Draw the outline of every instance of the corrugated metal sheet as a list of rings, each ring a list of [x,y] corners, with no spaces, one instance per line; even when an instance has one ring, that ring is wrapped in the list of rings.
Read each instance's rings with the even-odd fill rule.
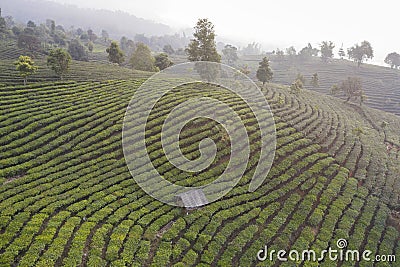
[[[177,198],[181,200],[182,202],[184,207],[189,208],[193,208],[205,205],[209,203],[202,189],[193,189],[195,190],[190,190],[186,192],[177,195]]]

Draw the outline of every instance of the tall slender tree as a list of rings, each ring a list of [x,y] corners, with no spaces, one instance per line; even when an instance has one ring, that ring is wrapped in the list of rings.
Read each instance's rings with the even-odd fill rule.
[[[194,29],[194,39],[192,39],[188,46],[185,50],[188,55],[188,59],[191,61],[205,61],[205,63],[196,63],[195,68],[199,75],[204,79],[210,82],[214,80],[219,74],[220,70],[218,66],[207,62],[215,62],[219,63],[221,61],[221,57],[218,53],[216,47],[214,25],[207,19],[199,19]]]
[[[220,62],[221,58],[217,51],[216,47],[214,25],[207,19],[199,19],[194,29],[194,39],[191,40],[186,50],[187,54],[190,61],[203,61]]]
[[[256,73],[256,75],[257,79],[263,83],[263,86],[268,82],[272,80],[273,74],[269,64],[269,59],[266,57],[265,56],[261,62],[259,62],[259,67]]]

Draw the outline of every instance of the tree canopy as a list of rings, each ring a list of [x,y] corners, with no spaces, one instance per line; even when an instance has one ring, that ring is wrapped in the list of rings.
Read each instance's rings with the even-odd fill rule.
[[[56,74],[60,76],[60,79],[62,79],[64,74],[68,72],[70,61],[71,63],[71,56],[68,52],[63,49],[59,48],[58,48],[51,50],[48,57],[47,58],[47,64]]]
[[[261,62],[259,62],[259,66],[257,70],[256,75],[257,79],[263,83],[263,86],[268,82],[272,80],[273,74],[269,64],[269,59],[266,57],[265,56]]]
[[[120,49],[118,44],[114,41],[112,41],[110,45],[111,46],[107,48],[106,51],[108,53],[108,57],[109,61],[113,63],[122,64],[124,61],[124,54],[122,50]]]
[[[19,71],[19,75],[24,78],[24,85],[26,85],[27,79],[27,77],[33,74],[37,71],[38,67],[36,65],[35,67],[34,61],[28,56],[24,56],[22,54],[14,64],[16,65],[16,70]]]
[[[88,61],[88,57],[87,52],[86,53],[84,46],[76,39],[72,39],[74,40],[71,40],[68,47],[68,51],[71,56],[74,60],[83,61]]]
[[[350,101],[353,98],[357,99],[358,97],[360,100],[360,106],[365,99],[365,95],[364,92],[362,88],[362,84],[360,79],[356,77],[348,77],[346,80],[342,81],[340,85],[338,86],[333,86],[331,90],[333,94],[339,93],[339,92],[343,93],[346,97],[346,102]]]
[[[151,55],[151,51],[149,47],[142,43],[138,43],[137,47],[130,60],[130,63],[133,68],[137,70],[148,71],[152,72],[157,71],[158,71],[158,69],[155,65],[155,60],[153,56]]]
[[[226,59],[229,65],[232,65],[234,63],[238,60],[237,52],[237,48],[229,44],[227,44],[222,51],[223,54],[225,59]]]
[[[162,70],[167,68],[173,65],[174,63],[171,61],[166,53],[161,53],[155,56],[155,66],[159,68],[159,70]]]
[[[287,55],[292,57],[296,55],[296,48],[295,50],[294,46],[292,46],[287,48],[286,49],[286,53]]]
[[[313,56],[318,56],[319,52],[320,51],[316,48],[313,48],[311,44],[309,42],[308,45],[300,50],[299,55],[302,59],[307,59],[312,57]]]
[[[397,52],[393,52],[389,54],[388,54],[385,59],[384,62],[389,65],[390,65],[391,68],[399,68],[400,66],[400,54],[396,53]]]
[[[175,52],[171,45],[169,44],[165,45],[164,44],[163,51],[165,53],[171,55],[175,53]]]
[[[207,19],[199,19],[194,29],[194,39],[191,40],[186,50],[188,57],[189,61],[203,61],[220,62],[221,58],[217,51],[216,46],[215,38],[214,25]]]
[[[331,41],[323,41],[320,45],[321,57],[324,62],[326,62],[331,58],[333,57],[333,50],[335,46],[333,42]]]
[[[30,52],[37,52],[41,50],[41,43],[39,39],[39,38],[32,34],[28,34],[24,32],[24,33],[19,34],[17,43],[18,47]]]
[[[373,49],[371,45],[368,41],[363,41],[360,46],[357,44],[352,47],[348,49],[348,57],[357,63],[358,67],[366,60],[374,58],[373,57]]]

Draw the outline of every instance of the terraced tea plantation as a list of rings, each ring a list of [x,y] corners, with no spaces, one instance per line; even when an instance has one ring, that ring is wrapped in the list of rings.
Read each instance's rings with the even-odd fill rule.
[[[102,81],[110,79],[134,79],[147,78],[152,74],[147,72],[129,69],[128,68],[116,66],[108,63],[106,64],[102,64],[95,62],[88,62],[72,61],[69,72],[65,75],[64,79],[78,81]],[[0,85],[21,85],[21,79],[17,74],[14,63],[15,60],[0,60]],[[59,77],[47,67],[45,59],[39,59],[35,61],[40,69],[33,75],[28,77],[28,82],[39,82],[60,81]]]
[[[160,133],[163,119],[174,106],[194,96],[207,96],[222,100],[235,110],[245,124],[251,144],[251,155],[245,174],[236,187],[220,200],[190,212],[158,202],[141,190],[128,172],[122,150],[121,139],[122,123],[126,108],[136,89],[143,83],[144,79],[129,80],[75,82],[71,81],[38,83],[25,86],[8,86],[0,88],[0,231],[0,266],[267,266],[294,266],[295,262],[260,262],[256,253],[266,245],[271,249],[314,249],[317,253],[329,247],[336,249],[336,242],[340,237],[348,240],[348,249],[372,250],[372,255],[400,255],[400,219],[394,215],[400,210],[399,134],[400,119],[396,116],[363,107],[349,105],[338,99],[305,90],[299,96],[291,95],[285,86],[270,85],[263,91],[271,106],[276,120],[277,146],[274,164],[264,183],[253,193],[248,192],[249,181],[259,158],[259,134],[256,122],[248,107],[238,98],[222,88],[204,84],[181,87],[163,97],[149,118],[146,130],[146,143],[152,163],[164,177],[178,184],[196,186],[213,180],[223,172],[229,158],[231,144],[223,129],[210,120],[194,120],[185,127],[180,137],[181,150],[191,159],[199,157],[198,144],[205,137],[213,138],[217,146],[217,157],[209,168],[194,175],[177,169],[167,161],[160,144]],[[396,266],[392,263],[360,262],[337,262],[326,259],[319,262],[298,262],[296,266]],[[381,127],[383,119],[388,123]]]
[[[302,60],[298,58],[292,58],[287,57],[280,59],[275,56],[270,56],[271,62],[271,66],[274,72],[273,82],[277,83],[289,85],[293,82],[299,73],[303,75],[306,81],[305,88],[326,94],[330,94],[330,90],[333,84],[338,84],[349,76],[352,77],[358,77],[361,79],[363,88],[367,96],[366,105],[371,107],[389,112],[395,114],[400,115],[400,71],[384,67],[366,64],[362,64],[359,69],[356,63],[346,60],[334,59],[328,63],[322,62],[321,58],[311,58],[307,60]],[[242,63],[248,64],[254,73],[258,66],[258,62],[262,60],[262,56],[247,56],[242,61]],[[319,79],[319,87],[315,88],[310,84],[311,76],[317,72]]]

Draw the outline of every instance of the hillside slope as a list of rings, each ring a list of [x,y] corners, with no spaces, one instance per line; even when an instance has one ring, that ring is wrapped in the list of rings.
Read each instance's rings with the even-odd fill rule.
[[[0,88],[0,131],[1,141],[0,176],[3,184],[0,189],[0,265],[43,266],[127,266],[188,266],[192,265],[253,266],[267,262],[257,262],[256,253],[266,245],[273,249],[313,249],[320,251],[336,244],[339,238],[348,239],[350,249],[368,249],[375,253],[400,255],[399,223],[392,212],[399,207],[399,167],[398,133],[400,118],[365,107],[360,108],[345,104],[341,100],[305,90],[298,96],[290,94],[285,86],[271,85],[264,91],[275,115],[277,132],[277,150],[274,164],[264,184],[252,194],[247,191],[255,161],[251,159],[244,177],[230,193],[220,200],[188,214],[181,209],[162,204],[145,194],[133,180],[126,166],[121,147],[121,128],[126,106],[135,91],[144,80],[98,82],[63,82],[4,87]],[[176,182],[198,184],[214,179],[223,171],[229,150],[220,132],[214,132],[215,124],[206,121],[184,129],[181,140],[183,152],[196,158],[198,142],[208,136],[216,140],[218,151],[217,158],[212,167],[194,177],[173,168],[160,149],[160,123],[167,112],[176,104],[194,95],[206,95],[226,100],[244,120],[252,143],[253,158],[258,159],[257,141],[259,136],[247,109],[239,100],[224,90],[206,85],[200,88],[185,88],[165,97],[149,122],[151,137],[147,142],[151,157],[160,173]],[[310,265],[337,266],[336,262],[325,261]],[[378,123],[383,120],[390,122],[387,128],[381,130]],[[353,127],[362,128],[362,133],[358,138]],[[388,151],[384,141],[393,145],[395,149]],[[343,264],[353,266],[354,262]]]
[[[320,58],[311,58],[307,60],[302,60],[297,57],[292,59],[286,56],[282,60],[276,56],[272,55],[270,57],[272,69],[274,73],[273,80],[276,83],[290,85],[299,73],[305,76],[306,82],[305,86],[309,89],[330,95],[330,89],[334,84],[338,84],[349,76],[360,77],[367,97],[366,105],[378,109],[400,115],[400,71],[384,67],[366,64],[362,64],[360,68],[352,61],[335,59],[328,63],[323,63]],[[240,62],[247,65],[248,63],[254,74],[258,66],[258,62],[261,61],[262,56],[247,56]],[[313,73],[317,73],[319,78],[319,87],[315,88],[309,84]]]
[[[25,23],[31,20],[38,24],[43,23],[48,19],[52,19],[57,23],[68,29],[72,26],[77,28],[80,27],[87,29],[91,29],[96,32],[100,32],[104,29],[111,33],[111,38],[119,39],[123,36],[133,37],[136,34],[161,35],[174,32],[169,26],[149,20],[137,17],[126,12],[94,9],[86,8],[80,8],[74,5],[63,4],[52,1],[40,0],[33,1],[19,0],[2,0],[1,7],[3,12],[3,16],[10,16],[14,17],[16,21]]]
[[[100,81],[120,79],[138,79],[151,77],[152,73],[130,69],[130,68],[114,65],[110,63],[102,63],[93,61],[85,62],[72,60],[68,72],[63,76],[64,80],[85,81]],[[0,60],[0,85],[22,85],[22,78],[18,76],[18,73],[15,69],[14,60]],[[35,64],[39,67],[37,72],[35,74],[28,77],[28,83],[39,82],[59,81],[60,79],[54,72],[50,70],[46,63],[46,59],[36,59]]]

